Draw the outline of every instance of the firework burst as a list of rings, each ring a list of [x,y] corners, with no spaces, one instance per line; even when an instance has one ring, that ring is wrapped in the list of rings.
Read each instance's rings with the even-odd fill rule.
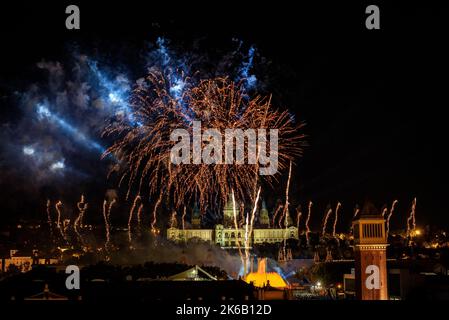
[[[255,201],[257,188],[253,185],[259,184],[259,164],[235,164],[213,164],[175,165],[171,163],[171,151],[176,142],[169,139],[174,129],[183,129],[193,133],[192,121],[201,121],[204,129],[213,128],[223,133],[228,129],[255,129],[278,129],[278,171],[284,170],[295,157],[301,155],[304,144],[304,135],[300,133],[303,123],[296,124],[288,112],[274,109],[271,103],[271,97],[248,97],[241,85],[233,82],[226,78],[219,78],[201,81],[194,86],[185,78],[182,94],[173,95],[171,82],[161,73],[154,72],[147,77],[147,83],[136,88],[131,101],[133,108],[132,116],[139,125],[132,124],[125,118],[108,126],[105,130],[105,135],[114,137],[115,141],[103,156],[113,154],[118,163],[109,174],[117,173],[120,186],[127,183],[127,196],[135,192],[140,195],[144,188],[151,198],[156,200],[153,212],[152,229],[156,228],[156,213],[163,197],[167,197],[174,208],[178,209],[191,201],[198,202],[203,213],[214,204],[223,204],[234,189],[236,199]],[[277,179],[276,175],[271,176],[265,175],[262,179],[270,185]],[[202,149],[208,144],[202,141]],[[261,153],[259,145],[257,156]]]

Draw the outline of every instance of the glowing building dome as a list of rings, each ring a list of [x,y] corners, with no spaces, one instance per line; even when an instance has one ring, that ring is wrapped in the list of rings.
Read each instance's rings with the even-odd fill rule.
[[[248,284],[249,283],[253,282],[254,286],[259,287],[263,287],[268,285],[275,288],[284,288],[288,286],[285,280],[276,272],[266,272],[266,258],[264,258],[259,260],[258,264],[258,268],[257,272],[252,272],[246,275],[245,280]]]

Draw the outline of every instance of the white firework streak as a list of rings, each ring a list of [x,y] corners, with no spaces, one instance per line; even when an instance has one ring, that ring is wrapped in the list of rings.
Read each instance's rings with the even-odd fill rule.
[[[285,204],[283,210],[283,214],[279,222],[279,224],[281,224],[281,220],[284,219],[284,224],[286,228],[287,226],[287,218],[289,207],[289,189],[291,176],[292,168],[292,163],[290,160],[288,177],[285,194]]]
[[[283,213],[284,223],[284,227],[285,227],[283,236],[284,240],[283,247],[284,254],[285,256],[286,244],[286,237],[288,230],[288,224],[287,217],[289,214],[289,190],[291,175],[292,167],[292,163],[290,160],[288,177],[285,194],[285,203]]]
[[[257,209],[257,205],[258,203],[261,190],[261,187],[259,187],[256,198],[254,202],[253,210],[252,210],[250,222],[248,231],[248,216],[246,217],[245,236],[245,263],[247,263],[249,258],[249,245],[250,235],[252,235],[254,222],[255,218],[255,214]]]

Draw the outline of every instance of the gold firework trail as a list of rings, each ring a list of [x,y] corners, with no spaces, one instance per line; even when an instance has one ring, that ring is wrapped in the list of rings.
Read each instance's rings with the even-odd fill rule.
[[[283,235],[283,253],[285,257],[286,245],[286,235],[288,231],[287,229],[288,227],[288,220],[287,218],[289,214],[289,208],[288,210],[289,204],[289,190],[291,175],[292,167],[292,163],[290,160],[288,177],[285,194],[285,203],[283,212],[284,226],[285,229]]]
[[[79,231],[79,227],[83,228],[83,219],[86,211],[88,207],[88,203],[85,203],[85,200],[84,195],[81,195],[81,200],[77,203],[77,207],[79,211],[79,213],[77,217],[74,222],[74,230],[80,241],[82,245],[84,245],[84,241],[80,232]]]
[[[85,213],[88,208],[88,203],[85,202],[85,198],[84,195],[81,195],[81,199],[80,200],[77,204],[77,207],[79,211],[79,214],[76,220],[75,221],[75,225],[80,227],[83,228],[84,223],[84,219]]]
[[[415,215],[416,205],[416,196],[412,202],[411,211],[410,209],[410,214],[407,220],[407,229],[406,233],[407,237],[410,237],[411,233],[415,231],[416,227]]]
[[[65,219],[64,221],[63,219],[63,228],[64,240],[67,241],[67,231],[70,225],[70,221],[69,219]]]
[[[106,202],[108,201],[104,200],[103,207],[103,213],[105,221],[106,231],[106,237],[105,248],[108,252],[111,245],[111,226],[110,219],[112,208],[116,202],[118,200],[114,199],[109,203],[109,207]]]
[[[388,237],[390,230],[390,220],[394,212],[394,210],[398,202],[398,200],[394,200],[390,209],[389,213],[387,217],[386,228],[386,236]]]
[[[182,220],[182,229],[184,232],[185,228],[185,222],[186,210],[186,206],[184,206],[184,208],[181,220]]]
[[[300,222],[302,215],[302,210],[301,205],[299,205],[296,210],[297,212],[296,223],[297,225],[298,233],[299,235],[299,228]]]
[[[242,201],[240,204],[240,211],[239,209],[240,214],[239,227],[243,226],[245,222],[245,217],[244,219],[245,214],[244,211],[245,211],[244,207],[244,203]]]
[[[289,213],[289,191],[290,183],[292,168],[292,162],[290,161],[289,167],[288,178],[285,193],[285,204],[283,210],[283,218],[285,227],[287,227],[287,216]],[[280,222],[282,219],[281,217],[281,219]]]
[[[236,204],[234,192],[235,191],[231,190],[231,194],[233,206],[233,214],[235,231],[237,239],[237,241],[236,241],[238,249],[239,255],[241,259],[242,265],[244,269],[244,276],[246,276],[246,262],[245,260],[241,249],[240,240],[241,237],[238,235],[240,235],[239,228],[237,220]]]
[[[156,227],[157,219],[157,210],[162,200],[163,194],[161,193],[153,209],[153,212],[151,226],[151,231],[153,234],[157,234],[157,230],[158,231]]]
[[[309,201],[308,208],[308,213],[305,224],[306,230],[306,234],[307,244],[309,247],[310,243],[310,235],[311,229],[310,231],[309,225],[311,214],[311,210],[313,203],[312,201]]]
[[[272,224],[273,228],[275,225],[277,216],[280,211],[281,208],[282,210],[283,206],[283,205],[279,203],[274,214],[273,215]]]
[[[130,245],[132,241],[132,224],[133,214],[137,205],[137,203],[141,201],[141,199],[140,195],[137,195],[135,198],[132,206],[129,213],[128,224],[128,238]]]
[[[47,221],[50,227],[51,230],[52,226],[51,211],[51,202],[48,198],[46,207],[47,217]]]
[[[250,243],[249,243],[251,235],[252,235],[255,217],[255,215],[257,210],[257,206],[259,199],[261,190],[260,186],[257,192],[256,198],[254,201],[253,209],[251,215],[249,227],[249,233],[248,230],[248,215],[247,218],[246,224],[245,241],[245,261],[247,264],[249,257],[249,253]]]
[[[360,211],[360,207],[359,209],[358,205],[356,205],[354,211],[353,219],[355,219]]]
[[[338,201],[337,206],[335,210],[335,218],[333,226],[333,231],[332,235],[335,239],[336,237],[336,228],[338,220],[338,216],[339,210],[341,206],[341,203],[339,202]]]
[[[61,209],[63,205],[63,204],[60,200],[56,203],[55,208],[57,212],[57,227],[63,239],[64,238],[65,240],[65,236],[64,231],[62,226],[61,228],[61,218],[62,212],[61,214]]]
[[[48,198],[46,206],[47,218],[48,226],[49,224],[50,237],[52,240],[53,241],[55,240],[53,236],[53,224],[51,216],[51,202]]]
[[[139,206],[137,213],[138,232],[138,236],[140,237],[142,228],[142,215],[144,206],[142,202]]]
[[[176,211],[173,211],[170,219],[170,228],[173,228],[176,222],[177,216],[177,215]]]
[[[382,217],[386,217],[385,216],[388,211],[388,208],[386,207],[384,207],[382,211]]]
[[[103,216],[105,224],[105,237],[106,235],[105,249],[108,250],[108,246],[110,237],[110,232],[108,219],[107,214],[107,200],[104,200],[103,205]]]
[[[328,221],[329,218],[332,212],[332,208],[329,207],[325,216],[324,223],[323,221],[322,236],[326,235],[325,234],[326,228]]]

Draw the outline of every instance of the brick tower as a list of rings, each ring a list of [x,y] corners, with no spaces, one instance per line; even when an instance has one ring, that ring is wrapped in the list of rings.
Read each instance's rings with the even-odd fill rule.
[[[359,217],[353,221],[355,265],[355,273],[356,295],[359,300],[388,300],[386,255],[387,239],[385,231],[385,221],[382,216],[376,209],[372,203],[366,203],[363,208]]]

